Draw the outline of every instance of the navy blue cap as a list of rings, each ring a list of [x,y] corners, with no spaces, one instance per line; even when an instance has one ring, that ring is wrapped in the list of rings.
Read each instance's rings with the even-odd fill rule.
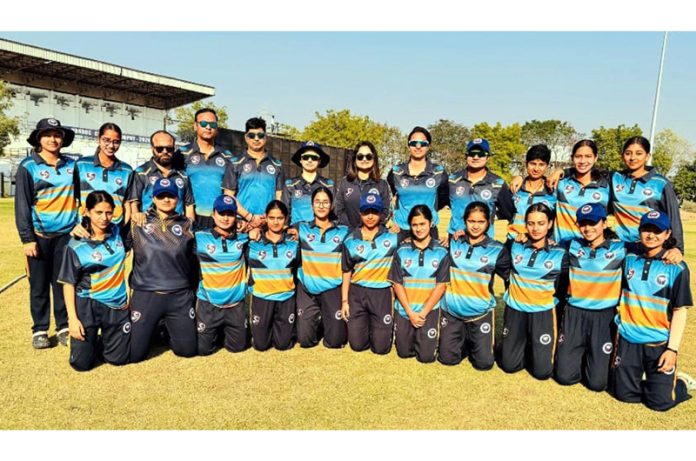
[[[361,196],[360,201],[360,212],[364,212],[368,210],[375,210],[379,212],[383,211],[383,203],[382,199],[380,195],[370,193],[366,193]]]
[[[582,221],[589,221],[595,224],[607,218],[607,213],[606,209],[602,204],[598,203],[587,203],[577,209],[576,216],[576,220],[579,224]]]
[[[482,150],[490,154],[490,146],[488,140],[481,138],[476,138],[468,142],[467,147],[467,153],[475,150]]]
[[[666,213],[654,210],[653,210],[642,216],[640,223],[639,228],[649,225],[653,225],[663,231],[671,229],[671,223],[669,218]]]
[[[214,211],[221,212],[226,211],[230,211],[233,213],[237,213],[237,206],[236,201],[233,197],[226,195],[219,195],[215,200],[213,206]]]
[[[152,190],[152,196],[155,197],[163,193],[168,193],[174,197],[178,198],[178,189],[174,181],[167,178],[159,178],[155,183]]]
[[[326,154],[321,145],[312,141],[308,141],[303,143],[302,143],[300,148],[295,152],[291,159],[292,162],[301,167],[300,158],[303,153],[309,150],[316,152],[320,156],[319,164],[319,168],[323,168],[327,166],[330,160],[329,154]]]

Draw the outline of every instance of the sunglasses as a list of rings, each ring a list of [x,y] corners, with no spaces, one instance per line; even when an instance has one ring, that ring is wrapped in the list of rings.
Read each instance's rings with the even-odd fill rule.
[[[413,140],[408,142],[408,146],[411,147],[428,147],[430,144],[430,142],[426,140]]]
[[[320,157],[315,155],[314,155],[304,154],[306,155],[301,155],[301,160],[308,161],[319,161]]]
[[[218,128],[218,124],[217,122],[201,121],[197,123],[199,124],[199,126],[203,128],[207,128],[208,127],[212,129],[216,129]]]
[[[251,139],[258,139],[260,140],[265,138],[266,137],[266,133],[264,132],[252,133],[250,132],[245,134],[246,138]]]
[[[373,160],[374,156],[370,153],[371,154],[358,154],[356,155],[356,159],[360,161],[364,160],[369,161]]]
[[[477,150],[475,151],[467,152],[467,156],[470,157],[487,157],[488,155],[489,154],[485,151]]]
[[[175,147],[173,146],[153,146],[153,147],[157,153],[161,153],[168,152],[172,153],[175,151]]]

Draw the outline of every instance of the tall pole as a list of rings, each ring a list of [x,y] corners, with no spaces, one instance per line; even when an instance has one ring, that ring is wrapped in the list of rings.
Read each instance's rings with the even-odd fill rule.
[[[654,140],[657,115],[659,100],[663,70],[665,54],[667,44],[668,32],[664,32],[663,42],[659,69],[657,83],[653,112],[650,136],[650,145],[654,146]],[[653,156],[650,156],[648,164],[651,165]],[[654,150],[654,147],[651,149]]]

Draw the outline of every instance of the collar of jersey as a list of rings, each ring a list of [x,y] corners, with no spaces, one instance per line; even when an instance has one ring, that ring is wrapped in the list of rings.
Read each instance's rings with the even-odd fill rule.
[[[485,235],[484,239],[481,241],[473,245],[469,243],[469,239],[468,236],[464,235],[462,236],[461,236],[456,240],[460,242],[460,243],[464,243],[470,246],[475,247],[487,247],[490,242],[494,240],[487,235]]]
[[[354,239],[363,241],[362,234],[361,226],[359,227],[358,227],[352,231],[352,236]],[[375,235],[374,240],[375,240],[380,236],[386,232],[388,232],[388,231],[385,226],[384,226],[380,224],[378,227],[378,231]]]
[[[66,164],[69,159],[69,158],[64,155],[60,153],[59,152],[58,159],[58,160],[56,164],[56,168],[59,168],[65,164]],[[32,157],[37,164],[44,164],[48,165],[42,157],[37,152],[33,151],[32,152]]]
[[[623,175],[628,179],[637,179],[642,182],[646,182],[653,178],[657,173],[657,172],[653,166],[646,166],[647,172],[646,174],[639,178],[634,178],[627,169],[624,170],[620,173]]]
[[[408,168],[409,161],[402,163],[398,165],[401,169],[403,173],[402,174],[406,176],[413,177],[418,177],[423,176],[430,175],[434,172],[434,168],[435,164],[428,158],[426,158],[426,166],[423,172],[416,176],[412,176],[409,171],[409,166]]]
[[[549,243],[548,239],[547,237],[545,244],[541,249],[547,252],[550,252],[551,246]],[[531,240],[529,240],[523,244],[524,248],[529,248],[536,249],[532,247],[532,243]]]
[[[272,244],[279,245],[283,243],[285,243],[287,235],[285,232],[282,234],[281,239],[277,242],[273,242],[268,239],[267,238],[264,231],[263,233],[262,231],[260,239],[264,244]]]
[[[437,241],[435,238],[431,238],[431,239],[428,245],[425,249],[435,249],[436,245],[437,245]],[[419,251],[422,249],[415,245],[415,243],[412,239],[409,243],[412,249],[415,250]]]
[[[114,162],[112,166],[107,168],[108,167],[103,167],[101,163],[99,158],[99,154],[98,153],[93,156],[93,162],[94,166],[99,166],[108,170],[115,170],[120,168],[122,162],[117,158],[114,155]]]

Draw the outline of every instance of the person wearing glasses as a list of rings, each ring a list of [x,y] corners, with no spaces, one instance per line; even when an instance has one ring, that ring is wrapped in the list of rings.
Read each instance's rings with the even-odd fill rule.
[[[431,142],[431,135],[427,129],[418,126],[413,128],[408,137],[408,144],[410,156],[408,161],[394,166],[387,176],[387,180],[393,196],[395,197],[393,223],[390,228],[390,232],[399,233],[400,241],[408,237],[410,228],[408,219],[411,209],[418,204],[426,205],[433,213],[431,236],[437,238],[438,234],[437,225],[439,221],[437,211],[448,204],[448,174],[443,166],[431,161],[428,157],[428,153]]]
[[[128,187],[127,199],[131,206],[131,213],[132,219],[137,225],[141,225],[145,222],[146,213],[152,203],[152,189],[156,181],[161,178],[167,178],[172,180],[178,189],[178,198],[176,206],[176,213],[182,214],[191,219],[195,219],[194,204],[194,198],[188,176],[173,165],[173,157],[176,149],[174,136],[165,130],[160,130],[153,133],[150,138],[153,157],[148,161],[137,167],[131,177],[131,183]]]
[[[244,138],[247,148],[245,152],[232,159],[232,168],[227,169],[222,186],[226,194],[236,197],[241,205],[243,204],[247,212],[241,216],[255,228],[265,224],[265,208],[273,199],[280,200],[284,181],[284,174],[281,161],[272,156],[266,149],[267,142],[266,123],[262,118],[254,117],[246,121]]]
[[[99,145],[94,156],[83,157],[78,160],[74,172],[75,186],[81,206],[80,210],[83,214],[87,196],[95,190],[102,190],[108,192],[113,199],[115,205],[112,222],[117,225],[126,225],[130,219],[130,207],[124,206],[128,186],[133,170],[131,166],[116,157],[116,153],[120,148],[122,140],[122,132],[119,126],[113,123],[104,123],[100,128],[98,134]],[[87,239],[90,235],[82,235]]]
[[[319,175],[318,170],[327,166],[330,159],[319,144],[309,141],[302,144],[292,157],[292,162],[301,167],[302,171],[301,176],[286,180],[280,199],[288,206],[290,213],[290,225],[293,226],[301,221],[310,222],[315,218],[312,210],[311,197],[316,189],[323,186],[327,188],[334,194],[334,181]]]
[[[367,193],[378,195],[382,198],[382,203],[387,205],[380,212],[381,223],[385,223],[390,211],[388,206],[391,200],[391,194],[387,182],[381,177],[377,152],[373,144],[367,140],[358,143],[354,151],[350,162],[347,166],[347,174],[338,184],[335,205],[335,213],[340,223],[354,229],[361,227],[360,198]]]

